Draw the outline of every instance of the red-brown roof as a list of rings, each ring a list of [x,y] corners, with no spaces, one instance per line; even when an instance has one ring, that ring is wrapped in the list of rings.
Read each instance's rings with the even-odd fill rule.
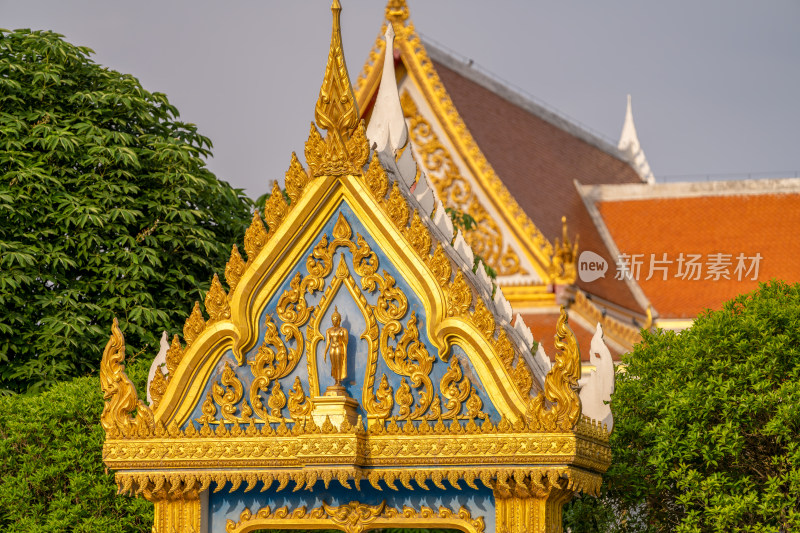
[[[592,250],[603,256],[612,266],[615,261],[607,250],[574,185],[574,179],[583,184],[608,184],[641,183],[641,179],[632,167],[625,161],[604,150],[568,130],[576,128],[562,128],[490,90],[439,61],[434,60],[434,65],[458,111],[481,150],[497,174],[540,231],[552,242],[561,236],[561,216],[567,216],[570,235],[579,234],[579,250]],[[578,286],[600,297],[637,312],[644,311],[634,298],[625,284],[607,276],[585,286],[578,280]]]
[[[638,282],[661,318],[692,318],[707,308],[719,309],[722,303],[737,295],[757,288],[758,282],[776,278],[793,282],[800,281],[800,244],[795,237],[800,224],[800,193],[781,193],[607,201],[598,202],[598,209],[621,254],[642,254],[642,264]],[[684,258],[683,274],[687,274],[686,261],[691,253],[701,255],[695,262],[701,264],[700,280],[678,278],[678,263],[682,253]],[[659,260],[673,261],[659,265],[667,268],[666,281],[662,270],[655,270],[648,281],[652,253]],[[747,276],[746,270],[754,261],[759,263],[756,279],[752,280],[755,270]],[[741,253],[745,271],[736,271]],[[708,265],[717,265],[716,271],[725,273],[717,275]],[[696,274],[690,270],[688,278],[694,278]]]

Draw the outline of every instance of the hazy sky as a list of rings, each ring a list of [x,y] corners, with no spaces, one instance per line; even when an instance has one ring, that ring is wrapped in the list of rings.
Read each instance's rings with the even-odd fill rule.
[[[800,170],[800,48],[800,1],[790,0],[761,2],[685,0],[663,2],[623,1],[547,1],[408,0],[417,32],[461,55],[545,105],[616,144],[622,126],[627,92],[633,95],[634,115],[640,139],[656,178],[678,175],[772,173],[769,177],[790,177]],[[208,165],[221,178],[257,197],[287,170],[292,150],[302,153],[327,58],[330,30],[330,0],[236,1],[83,1],[0,0],[0,27],[50,29],[65,35],[70,42],[95,49],[97,63],[137,76],[147,90],[165,92],[186,121],[195,123],[214,142],[214,157]],[[378,33],[385,9],[383,0],[342,0],[343,41],[351,77],[356,78]]]

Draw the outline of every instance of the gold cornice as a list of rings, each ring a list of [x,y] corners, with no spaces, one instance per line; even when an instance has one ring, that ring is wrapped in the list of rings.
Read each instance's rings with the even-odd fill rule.
[[[632,350],[634,345],[642,340],[640,331],[637,327],[626,324],[608,314],[604,314],[586,295],[582,290],[575,290],[574,302],[570,306],[570,310],[591,324],[601,323],[605,337],[621,346],[627,351]]]
[[[393,19],[392,23],[396,34],[395,44],[415,86],[423,95],[461,158],[475,177],[476,184],[483,189],[496,211],[503,217],[525,254],[537,270],[542,280],[548,280],[548,268],[554,251],[552,246],[513,197],[497,175],[467,128],[446,90],[410,20]],[[380,73],[385,46],[382,36],[385,29],[385,22],[356,83],[357,100],[364,107],[375,93],[380,82]]]

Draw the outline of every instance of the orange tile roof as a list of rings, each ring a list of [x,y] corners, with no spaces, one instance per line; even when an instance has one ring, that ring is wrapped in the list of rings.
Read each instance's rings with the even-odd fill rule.
[[[706,308],[719,309],[722,303],[741,293],[754,290],[760,281],[778,278],[793,282],[800,281],[800,244],[795,235],[800,225],[800,193],[782,193],[608,201],[598,202],[598,209],[621,253],[630,255],[641,254],[643,264],[637,281],[661,318],[692,318]],[[689,254],[698,254],[702,257],[696,260],[702,270],[698,280],[677,278],[680,255],[684,257],[683,273],[689,279],[697,275],[685,267]],[[654,270],[651,279],[646,279],[650,273],[651,253],[658,260],[665,259],[673,262],[657,265],[667,268],[666,278],[663,270]],[[753,281],[754,270],[748,276],[746,271],[754,262],[758,263],[757,277]],[[741,253],[744,270],[736,271]],[[753,261],[758,254],[762,259]]]

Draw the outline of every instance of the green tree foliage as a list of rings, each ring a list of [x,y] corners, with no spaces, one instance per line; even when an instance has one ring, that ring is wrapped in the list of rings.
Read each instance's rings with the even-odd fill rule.
[[[240,240],[250,219],[248,199],[205,169],[204,157],[210,154],[211,141],[197,133],[196,126],[178,121],[178,112],[163,94],[146,92],[134,77],[103,68],[90,59],[91,50],[69,44],[53,32],[0,30],[0,309],[0,390],[35,392],[58,380],[89,373],[97,367],[113,315],[119,317],[131,353],[144,349],[155,353],[160,332],[183,322],[192,304],[208,286],[213,270],[224,266],[231,243]]]
[[[689,329],[682,332],[644,333],[643,341],[623,359],[627,371],[618,375],[612,402],[616,422],[612,436],[613,463],[604,481],[607,493],[602,500],[583,498],[572,504],[565,523],[576,533],[585,531],[780,532],[800,531],[800,327],[800,285],[774,281],[751,293],[735,298],[718,311],[703,313]]]
[[[113,472],[107,472],[102,461],[102,446],[105,436],[99,420],[104,404],[97,377],[84,377],[56,385],[41,394],[0,397],[0,530],[7,532],[46,533],[79,532],[129,533],[150,531],[153,523],[153,505],[144,499],[117,495]],[[142,359],[130,365],[128,373],[140,391],[144,389],[149,364]]]

